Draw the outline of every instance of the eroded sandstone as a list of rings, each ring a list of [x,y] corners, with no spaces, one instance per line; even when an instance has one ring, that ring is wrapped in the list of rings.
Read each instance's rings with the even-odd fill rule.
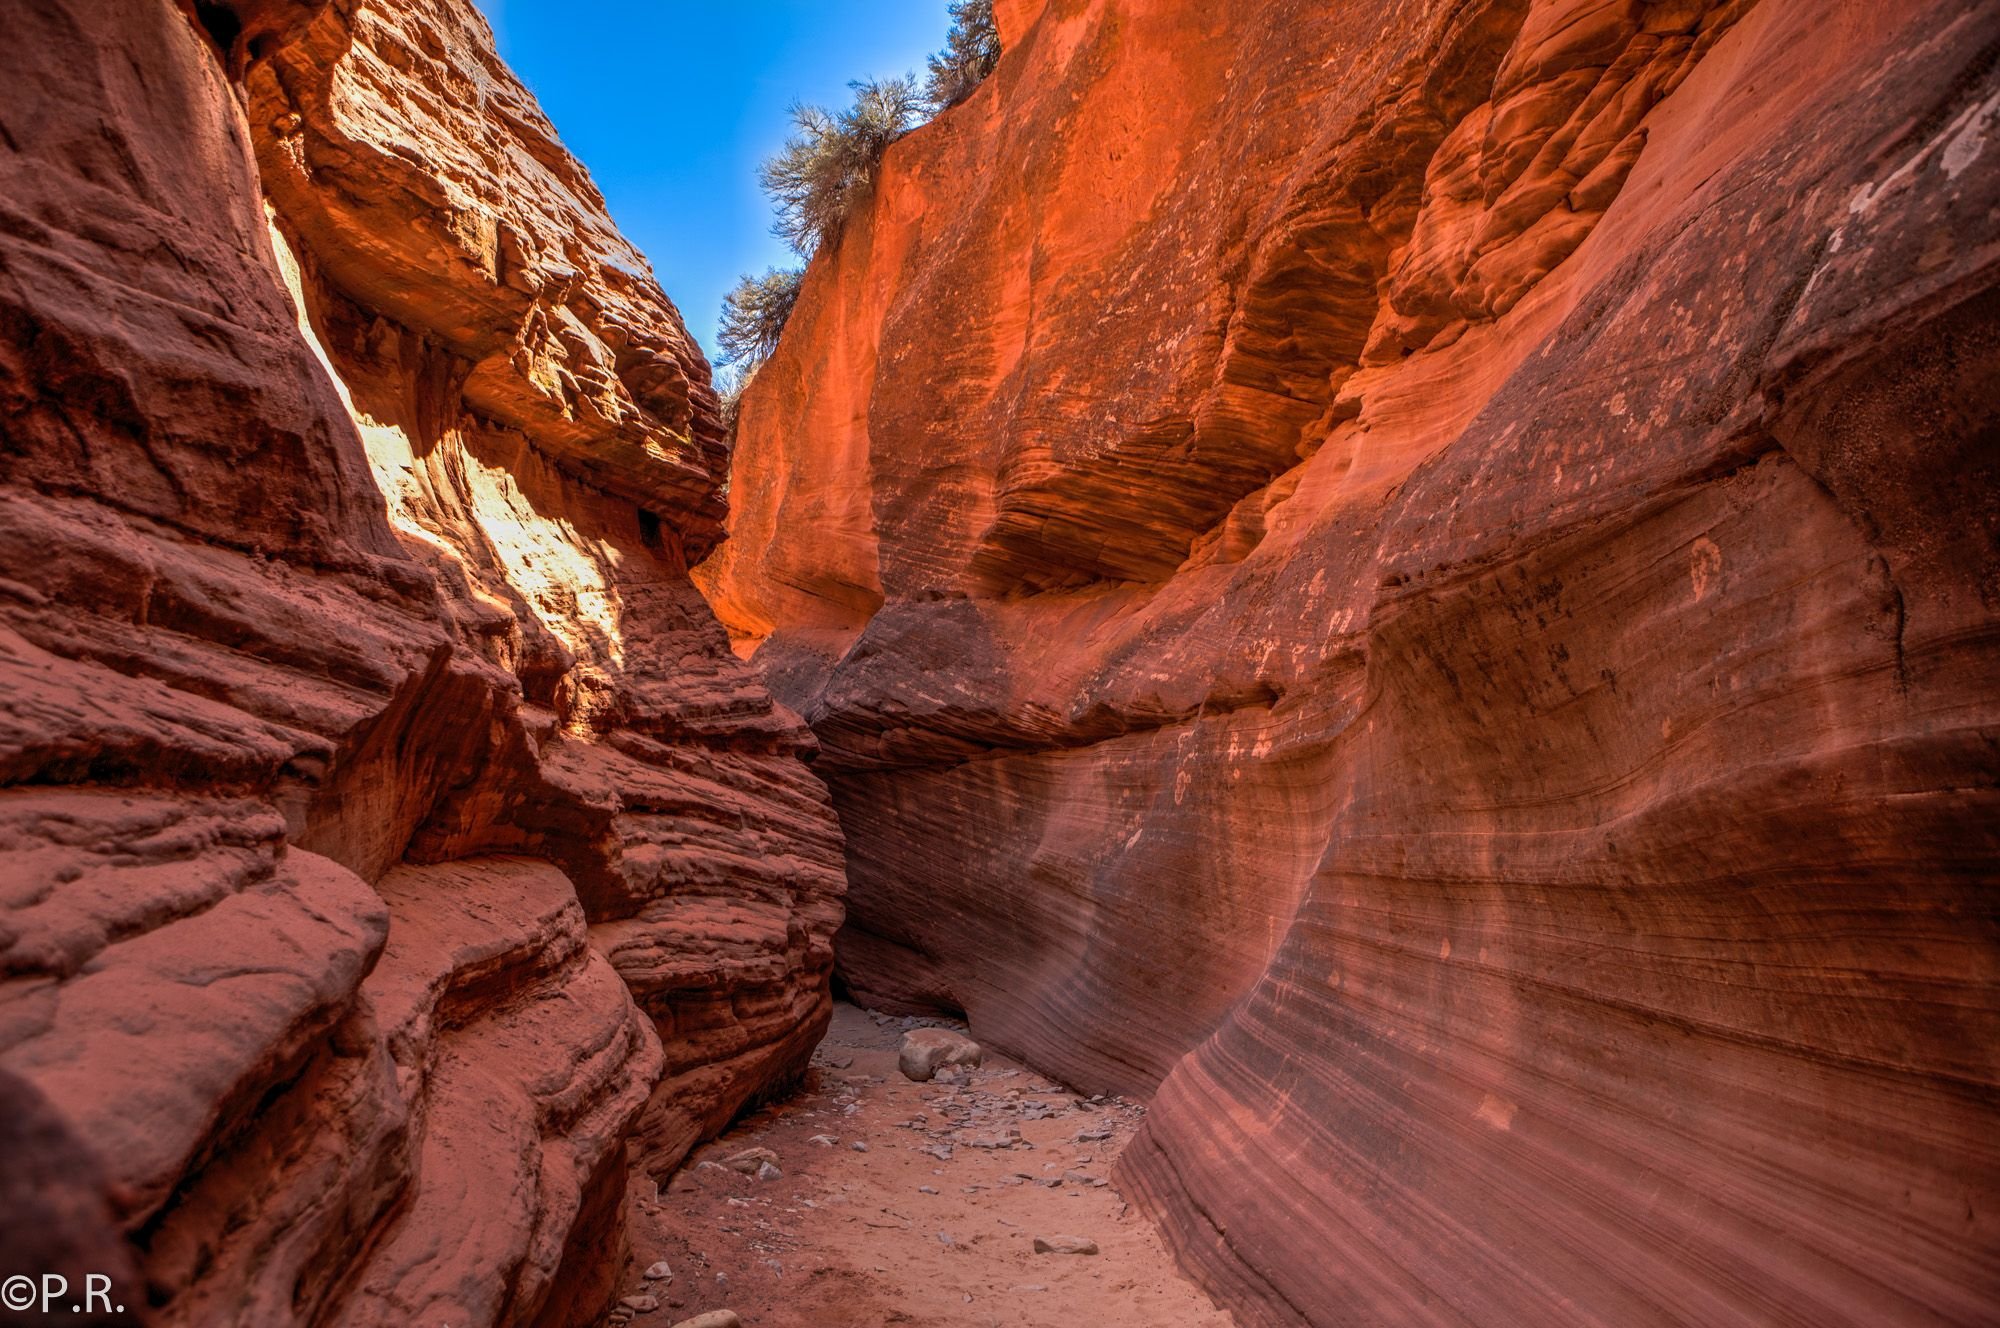
[[[0,501],[0,1070],[47,1137],[90,1163],[0,1218],[10,1273],[35,1239],[66,1261],[108,1250],[123,1299],[158,1323],[587,1323],[616,1291],[628,1141],[660,1172],[749,1098],[796,1074],[823,1024],[841,882],[838,834],[824,790],[801,763],[814,741],[735,658],[685,570],[720,534],[722,441],[707,368],[675,312],[463,0],[390,3],[11,4],[0,72]]]
[[[977,1037],[1086,1089],[1157,1094],[1123,1169],[1191,1265],[1246,1323],[1981,1323],[2000,1307],[1992,1213],[2000,1188],[2000,933],[1995,927],[2000,590],[1994,379],[2000,8],[1973,0],[1807,6],[1720,0],[1195,5],[1078,1],[999,6],[1008,54],[975,96],[889,150],[872,202],[814,262],[781,346],[744,399],[728,541],[696,574],[742,649],[819,734],[846,837],[851,888],[841,975],[865,1002],[968,1011]]]

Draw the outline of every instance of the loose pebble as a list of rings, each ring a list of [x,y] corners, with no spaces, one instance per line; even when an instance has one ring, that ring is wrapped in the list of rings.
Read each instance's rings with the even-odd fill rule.
[[[645,1287],[659,1294],[626,1296],[611,1313],[616,1328],[642,1328],[656,1320],[638,1318],[676,1291],[660,1321],[718,1301],[774,1294],[773,1278],[815,1277],[836,1270],[792,1233],[804,1210],[820,1209],[830,1221],[862,1228],[885,1256],[932,1220],[963,1224],[967,1234],[934,1228],[932,1254],[895,1251],[911,1270],[951,1262],[955,1276],[1006,1277],[1004,1262],[986,1273],[983,1258],[1019,1261],[1026,1241],[1037,1255],[1090,1257],[1102,1253],[1095,1239],[1075,1234],[1032,1235],[1036,1226],[1072,1229],[1102,1224],[1119,1201],[1115,1193],[1096,1198],[1120,1146],[1141,1120],[1141,1106],[1102,1096],[1086,1098],[1018,1070],[984,1068],[978,1045],[962,1034],[925,1021],[890,1020],[884,1027],[903,1032],[898,1057],[914,1048],[948,1048],[922,1074],[901,1063],[902,1077],[832,1072],[859,1059],[820,1048],[803,1097],[753,1114],[733,1137],[703,1150],[709,1159],[686,1166],[676,1178],[729,1176],[727,1187],[704,1181],[698,1203],[736,1226],[707,1221],[723,1250],[704,1250],[698,1239],[678,1257],[680,1283],[664,1259],[645,1267]],[[983,1281],[954,1288],[966,1305],[982,1304],[988,1316],[967,1318],[967,1324],[1001,1323],[1005,1304],[993,1296],[1047,1294],[1048,1284]],[[879,1165],[850,1164],[845,1182],[837,1159],[800,1155],[801,1139],[813,1148],[870,1153],[871,1143],[857,1134],[882,1132],[888,1151]],[[743,1328],[736,1311],[714,1310],[673,1324],[673,1328]],[[1089,1282],[1123,1273],[1121,1257],[1060,1274]],[[912,1191],[941,1202],[896,1212],[892,1193]],[[788,1164],[794,1185],[819,1199],[746,1182],[786,1179]],[[887,1065],[893,1034],[868,1044],[873,1064]],[[1008,1188],[1027,1184],[1052,1191],[1049,1200]],[[980,1207],[1016,1207],[1023,1224]],[[968,1197],[991,1192],[990,1201],[941,1200],[944,1193]],[[743,1275],[744,1285],[733,1290],[722,1266]],[[1074,1202],[1044,1212],[1057,1193]],[[908,1187],[927,1170],[934,1181]],[[1009,1163],[1035,1168],[1001,1173]],[[744,1147],[761,1138],[774,1147]]]

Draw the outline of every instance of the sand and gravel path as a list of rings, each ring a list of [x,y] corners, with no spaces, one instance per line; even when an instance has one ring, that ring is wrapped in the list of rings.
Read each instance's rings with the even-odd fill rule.
[[[642,1172],[635,1171],[629,1213],[635,1258],[623,1293],[658,1302],[629,1319],[634,1328],[666,1328],[709,1311],[733,1309],[747,1328],[1043,1328],[1086,1324],[1101,1328],[1229,1328],[1233,1322],[1178,1272],[1153,1228],[1129,1207],[1109,1180],[1112,1164],[1143,1116],[1136,1104],[1084,1101],[1019,1065],[989,1053],[982,1068],[957,1072],[957,1082],[911,1083],[897,1070],[897,1046],[906,1025],[841,1004],[800,1095],[752,1115],[689,1159],[660,1204]],[[769,1149],[778,1174],[747,1175],[724,1164],[751,1149]],[[1037,1253],[1035,1243],[1065,1237],[1093,1242],[1097,1254]],[[665,1262],[672,1279],[646,1280],[644,1271]]]

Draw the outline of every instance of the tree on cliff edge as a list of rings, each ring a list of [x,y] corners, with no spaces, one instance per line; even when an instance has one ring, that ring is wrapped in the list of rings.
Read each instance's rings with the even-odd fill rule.
[[[801,269],[773,269],[758,277],[745,275],[725,298],[717,338],[723,361],[752,367],[762,362],[776,349],[781,332],[797,300],[804,276]]]
[[[797,104],[792,111],[795,129],[782,151],[761,166],[760,181],[779,213],[772,231],[808,257],[822,243],[832,238],[872,185],[882,153],[920,118],[924,103],[912,77],[850,82],[856,95],[852,106],[836,115],[816,106]]]
[[[783,150],[760,167],[760,181],[778,209],[773,231],[806,258],[834,236],[873,184],[878,164],[887,147],[930,112],[939,112],[965,99],[994,68],[1002,51],[991,0],[954,0],[949,6],[952,22],[945,49],[929,58],[927,75],[921,93],[913,76],[850,83],[854,103],[839,115],[805,103],[792,107],[794,130]],[[761,278],[745,275],[725,298],[718,338],[724,361],[740,367],[724,409],[729,413],[753,370],[773,353],[799,292],[803,271],[770,269]]]
[[[991,0],[956,0],[948,7],[953,21],[945,50],[929,57],[925,96],[934,111],[941,111],[961,102],[973,92],[998,63],[1002,49]]]

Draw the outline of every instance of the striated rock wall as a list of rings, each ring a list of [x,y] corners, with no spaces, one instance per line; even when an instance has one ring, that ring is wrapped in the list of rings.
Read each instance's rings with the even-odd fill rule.
[[[1247,1324],[1979,1324],[2000,1314],[2000,913],[2000,362],[2000,6],[1968,0],[1798,5],[1740,0],[1388,0],[1336,6],[1051,0],[999,6],[1008,54],[973,98],[889,150],[872,203],[813,264],[781,347],[744,398],[727,543],[695,574],[744,652],[819,734],[846,838],[851,892],[840,974],[864,999],[967,1010],[980,1036],[1084,1087],[1155,1094],[1124,1171],[1188,1262]]]
[[[801,763],[814,740],[734,656],[686,571],[720,534],[723,447],[706,366],[674,311],[465,2],[10,2],[0,64],[0,884],[0,1082],[41,1169],[8,1173],[7,1270],[117,1255],[118,1300],[159,1324],[573,1324],[599,1313],[617,1277],[628,1139],[660,1170],[750,1098],[797,1072],[823,1024],[842,881],[838,833],[824,789]]]

